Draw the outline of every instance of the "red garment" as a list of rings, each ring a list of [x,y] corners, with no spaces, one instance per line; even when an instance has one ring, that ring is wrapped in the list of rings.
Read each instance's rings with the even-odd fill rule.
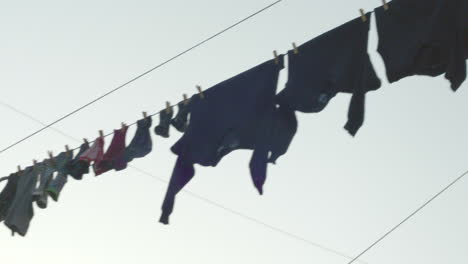
[[[126,147],[125,139],[126,139],[127,126],[126,126],[118,130],[114,130],[114,135],[111,143],[102,160],[95,162],[93,166],[94,170],[96,176],[104,173],[115,168],[115,166],[121,167],[127,164],[120,164],[123,159],[123,154]]]
[[[82,160],[89,162],[98,162],[102,160],[104,156],[103,150],[104,146],[104,139],[103,137],[99,137],[94,141],[93,145],[80,156],[79,159]]]

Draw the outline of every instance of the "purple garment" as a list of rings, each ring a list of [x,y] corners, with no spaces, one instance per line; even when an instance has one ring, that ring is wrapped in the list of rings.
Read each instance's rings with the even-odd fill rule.
[[[114,135],[110,145],[108,149],[104,155],[102,160],[95,162],[93,166],[96,176],[97,176],[115,168],[121,169],[126,167],[127,165],[123,155],[125,150],[126,145],[125,141],[126,137],[126,134],[128,127],[126,126],[118,130],[114,130]]]
[[[275,96],[279,74],[284,62],[284,57],[280,55],[278,65],[273,59],[212,87],[203,92],[204,98],[194,94],[189,103],[190,121],[184,135],[171,149],[178,157],[165,198],[162,208],[161,223],[168,224],[170,215],[173,209],[176,194],[193,178],[195,172],[192,164],[199,164],[203,166],[216,166],[224,156],[237,149],[248,149],[254,151],[249,165],[253,182],[258,191],[262,193],[267,171],[267,163],[274,160],[285,152],[296,130],[297,122],[293,111],[283,107],[277,108],[275,104]]]

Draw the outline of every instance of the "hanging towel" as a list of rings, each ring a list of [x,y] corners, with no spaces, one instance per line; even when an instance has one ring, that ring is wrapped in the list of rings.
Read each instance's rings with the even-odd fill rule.
[[[380,79],[376,75],[367,52],[368,35],[370,24],[370,13],[366,13],[367,21],[363,22],[359,17],[317,37],[298,47],[298,55],[292,50],[288,52],[289,66],[289,75],[287,85],[278,96],[278,102],[282,105],[294,110],[309,113],[316,113],[322,111],[333,97],[339,92],[352,94],[348,115],[348,121],[344,127],[350,134],[354,136],[363,123],[364,115],[365,94],[369,91],[377,90],[381,85]]]
[[[274,99],[280,70],[284,67],[284,56],[279,56],[277,65],[273,59],[219,84],[203,92],[204,98],[194,94],[189,103],[190,121],[184,135],[175,144],[171,149],[178,157],[163,204],[160,222],[168,224],[170,215],[173,209],[176,194],[189,182],[194,175],[194,164],[199,164],[203,166],[216,166],[224,156],[237,149],[249,149],[254,151],[249,165],[253,182],[259,192],[263,194],[263,184],[266,178],[266,165],[271,156],[274,160],[285,151],[293,136],[279,136],[282,127],[274,128],[280,122],[275,122],[276,111],[286,111],[287,108],[276,108]],[[291,111],[283,116],[295,118],[294,112]],[[286,134],[296,130],[296,126],[284,132]],[[294,125],[294,120],[280,123]],[[273,152],[269,158],[269,152]]]
[[[452,0],[448,1],[432,0],[394,0],[389,3],[389,9],[385,11],[382,7],[375,9],[379,39],[378,50],[384,61],[389,82],[395,82],[403,78],[414,75],[437,76],[445,73],[445,78],[450,81],[452,90],[456,91],[466,78],[466,64],[464,50],[465,41],[463,36],[466,29],[464,25],[468,13],[467,0]]]

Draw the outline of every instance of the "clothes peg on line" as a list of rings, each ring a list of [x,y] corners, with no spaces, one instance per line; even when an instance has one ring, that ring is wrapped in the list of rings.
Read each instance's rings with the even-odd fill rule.
[[[299,52],[297,46],[295,42],[292,43],[294,54],[297,54],[295,55],[299,54]]]
[[[65,145],[65,151],[67,152],[65,152],[67,156],[70,155],[70,149],[68,145]]]
[[[89,145],[89,143],[87,139],[85,138],[83,138],[84,144]]]
[[[200,98],[204,99],[205,97],[203,93],[202,88],[201,86],[197,85],[196,87],[198,91]]]
[[[145,112],[142,112],[143,118],[146,119],[148,117],[147,112],[143,111]]]
[[[104,134],[103,130],[99,130],[99,136],[102,138],[104,138]]]
[[[21,171],[21,166],[19,164],[17,167],[18,172],[20,173]]]
[[[33,159],[33,167],[36,168],[37,162],[37,160]]]
[[[128,126],[123,122],[121,124],[121,128],[124,129]]]
[[[382,0],[383,6],[385,11],[389,9],[389,7],[386,0]]]
[[[365,13],[364,9],[361,9],[359,10],[361,15],[361,19],[364,23],[365,22],[367,21],[367,17]]]
[[[183,101],[184,105],[187,105],[189,101],[187,95],[188,94],[183,94]]]
[[[170,102],[167,101],[166,104],[166,113],[169,113],[167,114],[171,113],[172,110]]]
[[[275,50],[274,49],[273,53],[275,60],[275,64],[279,65],[277,64],[279,64],[279,60],[277,51]]]

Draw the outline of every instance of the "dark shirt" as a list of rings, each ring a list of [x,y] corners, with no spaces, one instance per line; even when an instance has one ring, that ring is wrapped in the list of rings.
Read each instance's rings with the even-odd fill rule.
[[[298,47],[298,55],[289,50],[288,57],[289,61],[287,86],[278,94],[278,102],[282,105],[294,110],[309,113],[316,113],[323,110],[337,93],[351,93],[352,97],[348,114],[348,121],[344,128],[354,136],[364,121],[364,111],[365,93],[379,88],[381,83],[374,70],[367,52],[368,36],[370,24],[370,13],[366,22],[358,18],[344,24],[313,39]]]
[[[0,194],[0,222],[4,220],[7,214],[7,212],[14,198],[16,193],[19,176],[20,173],[16,172],[18,173],[13,173],[8,176],[8,180],[4,188]]]
[[[389,4],[389,8],[386,12],[382,7],[375,9],[379,39],[378,51],[381,55],[384,61],[388,78],[391,83],[406,77],[416,75],[437,76],[445,73],[445,77],[451,82],[451,88],[456,91],[466,78],[466,66],[464,46],[466,45],[464,36],[466,27],[464,26],[468,11],[466,0],[452,0],[448,1],[432,0],[393,0]]]
[[[277,65],[273,59],[221,83],[203,92],[204,98],[194,94],[189,103],[190,122],[184,135],[175,144],[171,149],[178,157],[162,208],[162,215],[159,222],[167,224],[172,211],[176,194],[188,183],[195,173],[193,164],[199,164],[203,166],[216,166],[224,156],[237,149],[248,149],[253,150],[250,166],[251,176],[256,188],[262,193],[266,175],[266,166],[269,160],[274,160],[285,152],[297,127],[288,127],[296,125],[294,112],[283,113],[288,108],[276,108],[274,99],[276,91],[279,73],[283,66],[283,56],[279,56]],[[275,121],[275,117],[281,116],[282,121]],[[289,118],[295,120],[284,120]]]
[[[135,158],[141,158],[149,154],[152,150],[152,141],[150,133],[150,129],[152,124],[152,119],[149,115],[149,117],[142,119],[137,122],[137,129],[134,136],[132,140],[125,150],[124,153],[124,158],[127,163],[131,161]]]

